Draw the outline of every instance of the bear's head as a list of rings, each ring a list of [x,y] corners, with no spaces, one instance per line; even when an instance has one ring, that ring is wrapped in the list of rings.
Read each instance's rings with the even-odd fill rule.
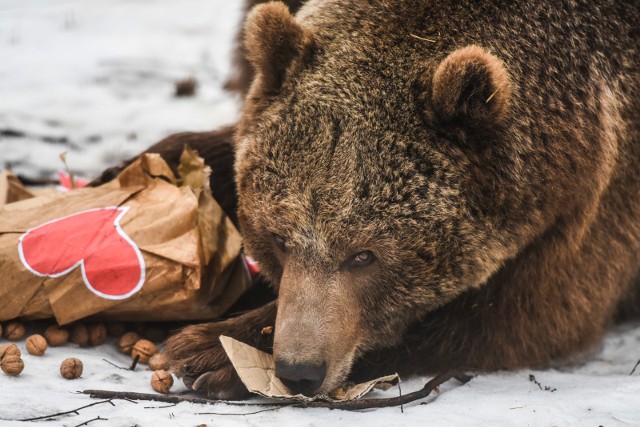
[[[382,30],[346,10],[340,20],[327,17],[326,9],[308,8],[296,20],[282,3],[276,2],[255,7],[246,24],[246,49],[257,74],[247,98],[237,137],[237,183],[239,194],[239,218],[248,255],[256,259],[279,293],[274,348],[278,376],[293,388],[306,393],[328,392],[345,381],[355,360],[365,352],[397,344],[408,327],[426,313],[481,285],[542,228],[548,218],[541,212],[535,192],[522,181],[520,147],[510,140],[513,88],[505,64],[486,49],[472,45],[437,48],[402,31]]]

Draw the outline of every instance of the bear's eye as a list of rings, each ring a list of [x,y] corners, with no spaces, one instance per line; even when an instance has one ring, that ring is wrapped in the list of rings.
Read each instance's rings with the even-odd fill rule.
[[[284,253],[288,251],[286,244],[286,240],[282,236],[275,234],[273,234],[273,238],[276,245],[278,249]]]
[[[358,268],[363,267],[370,265],[374,261],[375,257],[371,251],[368,250],[358,253],[351,258],[350,266]]]

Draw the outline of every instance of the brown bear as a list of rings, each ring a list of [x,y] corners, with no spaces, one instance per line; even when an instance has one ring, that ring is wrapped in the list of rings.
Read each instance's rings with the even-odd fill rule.
[[[193,388],[219,398],[241,398],[247,394],[217,340],[222,333],[274,353],[277,375],[294,390],[307,394],[328,392],[345,382],[396,372],[405,375],[459,368],[485,371],[547,365],[553,360],[569,360],[595,345],[619,311],[633,312],[640,282],[640,9],[634,0],[533,2],[426,0],[389,1],[309,0],[293,15],[282,1],[253,7],[244,26],[245,55],[255,72],[235,134],[236,147],[237,218],[245,238],[245,252],[259,262],[278,299],[226,321],[186,327],[168,340],[166,350],[178,375]],[[274,335],[261,335],[262,327],[275,325]],[[214,136],[197,137],[203,149]],[[230,86],[247,91],[240,78]],[[155,150],[170,151],[165,141]]]

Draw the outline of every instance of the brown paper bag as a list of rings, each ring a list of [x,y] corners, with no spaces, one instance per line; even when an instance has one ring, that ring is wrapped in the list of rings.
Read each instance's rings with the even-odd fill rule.
[[[54,317],[62,325],[88,316],[142,321],[211,319],[220,316],[250,286],[238,257],[241,245],[241,236],[212,197],[208,184],[210,171],[193,151],[184,150],[180,168],[182,178],[180,186],[166,163],[157,154],[146,154],[131,165],[114,181],[101,187],[76,189],[63,193],[34,197],[0,206],[0,319]]]
[[[23,187],[19,180],[14,175],[7,171],[2,171],[0,174],[0,206],[17,201],[34,197],[33,193]]]

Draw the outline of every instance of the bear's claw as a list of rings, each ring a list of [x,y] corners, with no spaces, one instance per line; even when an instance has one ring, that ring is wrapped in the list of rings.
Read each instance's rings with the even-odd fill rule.
[[[238,400],[248,398],[251,394],[241,381],[233,367],[225,367],[215,371],[204,373],[198,377],[191,387],[195,391],[205,394],[209,397],[224,400]]]
[[[266,326],[274,324],[276,308],[275,301],[239,316],[224,321],[188,326],[179,331],[167,340],[164,352],[168,359],[172,370],[184,383],[188,387],[214,398],[228,400],[248,398],[250,394],[240,379],[228,358],[219,340],[220,335],[227,335],[267,351],[272,347],[273,335],[261,335],[261,330]]]

